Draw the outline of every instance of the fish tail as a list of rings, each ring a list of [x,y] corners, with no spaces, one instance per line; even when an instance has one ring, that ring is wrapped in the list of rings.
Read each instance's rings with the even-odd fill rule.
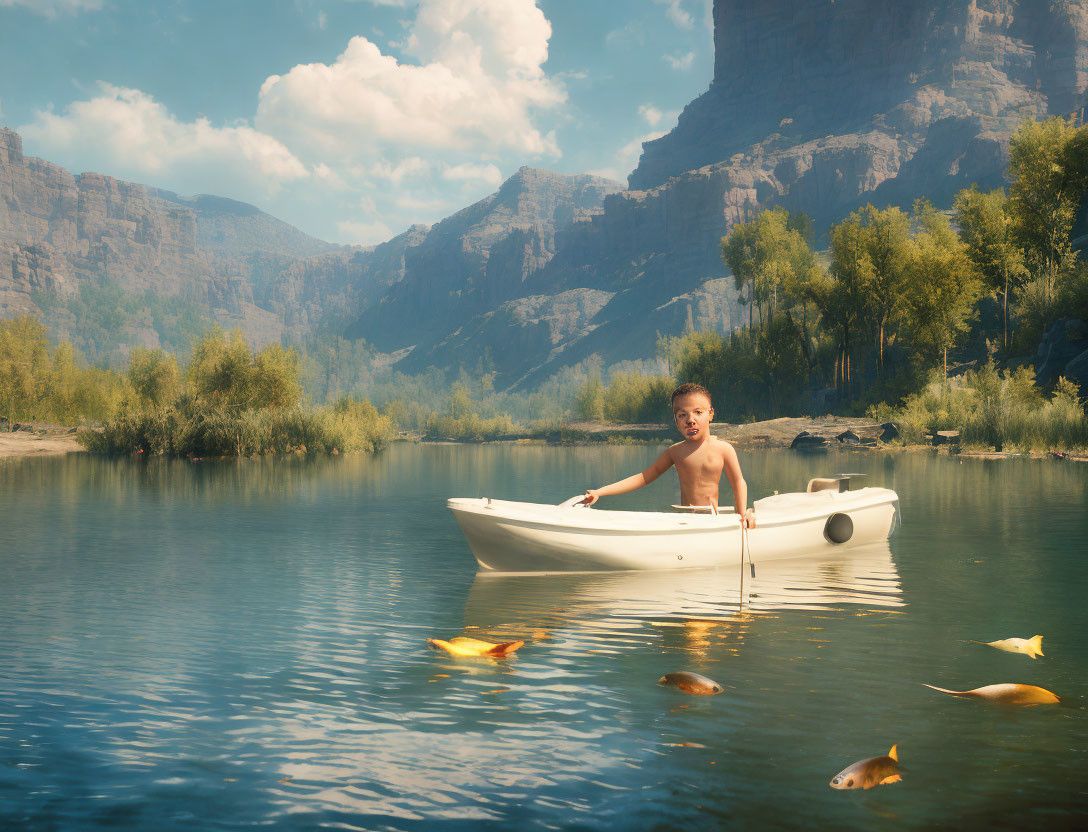
[[[499,644],[487,651],[488,654],[494,656],[504,656],[515,651],[524,645],[524,641],[512,641]]]
[[[965,692],[959,691],[955,691],[931,685],[926,683],[921,683],[925,686],[934,690],[948,694],[953,695],[964,695]]]
[[[1043,656],[1044,654],[1041,648],[1042,635],[1036,635],[1029,639],[1029,644],[1034,652],[1039,656]]]

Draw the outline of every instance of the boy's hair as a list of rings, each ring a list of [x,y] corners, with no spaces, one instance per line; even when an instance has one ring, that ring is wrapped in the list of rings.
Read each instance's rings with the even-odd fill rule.
[[[675,401],[678,397],[690,394],[703,394],[707,399],[708,403],[712,403],[710,392],[705,386],[695,383],[683,383],[674,390],[671,397],[671,402],[674,406]]]

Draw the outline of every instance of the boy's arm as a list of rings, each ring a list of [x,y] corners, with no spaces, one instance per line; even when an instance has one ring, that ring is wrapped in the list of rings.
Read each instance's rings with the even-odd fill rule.
[[[736,513],[746,528],[755,528],[755,511],[747,508],[747,486],[742,474],[738,458],[734,449],[731,444],[724,442],[723,455],[724,469],[734,495]]]
[[[671,456],[667,449],[648,467],[643,472],[597,489],[587,489],[583,505],[593,505],[601,496],[617,495],[638,489],[652,482],[671,467],[673,463]]]

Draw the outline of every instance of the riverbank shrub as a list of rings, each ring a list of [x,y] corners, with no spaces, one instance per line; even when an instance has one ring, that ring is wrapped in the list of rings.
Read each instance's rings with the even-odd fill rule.
[[[71,425],[111,418],[125,399],[131,397],[132,390],[124,376],[112,371],[88,366],[70,343],[51,345],[45,325],[32,317],[0,320],[0,414],[8,418],[10,425],[20,421],[50,422]]]
[[[613,373],[603,395],[603,416],[606,421],[623,424],[661,423],[670,421],[670,396],[676,385],[671,377],[663,376],[651,376],[638,373]]]
[[[426,438],[434,440],[455,440],[482,441],[509,438],[524,433],[522,427],[513,421],[509,415],[505,413],[486,418],[473,412],[460,417],[449,415],[433,415],[428,419],[425,434]]]
[[[98,430],[84,429],[78,435],[79,441],[90,451],[108,454],[138,454],[195,457],[327,454],[378,450],[392,440],[393,424],[369,403],[345,399],[330,408],[315,409],[245,410],[239,412],[220,406],[212,406],[187,400],[174,407],[151,409],[127,409]]]
[[[1012,372],[1001,372],[991,363],[958,379],[946,381],[934,375],[922,391],[907,398],[901,408],[873,407],[868,414],[881,421],[890,419],[898,423],[905,444],[925,444],[934,431],[959,431],[961,444],[968,447],[992,448],[998,450],[1038,451],[1088,448],[1088,421],[1076,384],[1061,378],[1049,398],[1035,385],[1032,371],[1024,367]]]

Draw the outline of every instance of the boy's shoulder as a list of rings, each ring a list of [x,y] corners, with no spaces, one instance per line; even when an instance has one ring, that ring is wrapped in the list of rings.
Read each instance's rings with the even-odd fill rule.
[[[711,435],[708,439],[708,444],[710,448],[722,452],[735,452],[731,443],[718,437]],[[687,445],[687,440],[681,440],[671,445],[667,450],[670,455],[674,452]]]

